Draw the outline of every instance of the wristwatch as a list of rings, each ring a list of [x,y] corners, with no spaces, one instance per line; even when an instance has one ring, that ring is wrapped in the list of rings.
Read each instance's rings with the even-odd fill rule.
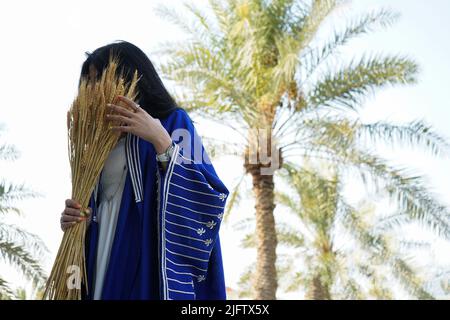
[[[156,155],[156,159],[161,162],[169,161],[171,157],[175,146],[173,140],[170,145],[163,153],[159,154]]]

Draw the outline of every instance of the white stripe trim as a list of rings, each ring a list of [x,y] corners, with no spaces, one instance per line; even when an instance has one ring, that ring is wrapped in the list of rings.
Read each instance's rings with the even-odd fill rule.
[[[195,293],[194,292],[190,292],[178,290],[172,289],[169,288],[168,291],[173,292],[181,293],[186,294],[190,294],[195,296]]]
[[[198,277],[198,275],[192,273],[186,272],[178,272],[171,268],[167,267],[166,269],[175,273],[178,274],[190,275],[196,277]]]
[[[178,156],[184,159],[194,163],[195,164],[196,164],[195,161],[189,158],[186,158],[186,157],[182,155],[181,150],[178,154]]]
[[[190,229],[194,231],[198,234],[199,234],[198,232],[199,230],[195,228],[185,225],[176,223],[168,220],[166,218],[166,222],[170,224],[176,225],[177,226],[186,228]],[[206,230],[205,231],[206,233]]]
[[[162,232],[159,230],[161,230],[160,223],[160,217],[161,203],[160,199],[161,195],[161,178],[158,166],[156,166],[157,186],[157,191],[156,195],[157,199],[157,227],[158,247],[158,257],[159,261],[162,261],[161,254],[162,256],[162,252],[161,243],[162,243],[161,236]],[[163,268],[162,266],[166,263],[162,262],[161,263],[161,270],[157,273],[161,272],[161,276],[158,276],[158,278],[163,278]],[[163,293],[163,295],[163,300],[165,297]],[[164,281],[162,281],[163,283],[163,287],[164,285]],[[164,289],[163,292],[164,294]]]
[[[179,185],[172,182],[171,183],[171,184],[183,189],[189,191],[197,193],[206,195],[211,196],[219,197],[219,195],[217,194],[213,194],[199,191],[187,188]]]
[[[196,238],[183,235],[173,232],[169,231],[167,228],[164,230],[170,234],[174,234],[173,235],[182,237],[197,241],[205,243],[204,242],[206,241],[202,239],[198,239]]]
[[[182,281],[180,281],[176,279],[170,278],[168,276],[167,280],[169,280],[177,282],[181,284],[191,284],[192,286],[193,282],[193,281],[188,282]]]
[[[167,210],[166,209],[166,213],[168,213],[168,214],[180,217],[184,219],[192,221],[197,223],[206,225],[212,221],[207,222],[203,222],[198,220],[183,216],[179,214],[173,213]],[[212,222],[214,222],[213,220]]]
[[[166,231],[165,222],[166,219],[165,214],[167,205],[167,201],[168,195],[167,195],[169,187],[168,183],[170,180],[172,175],[174,164],[174,159],[172,156],[166,169],[164,182],[163,189],[163,200],[162,219],[161,224],[162,222],[162,228]],[[163,278],[164,292],[164,297],[166,300],[169,296],[168,290],[167,274],[166,257],[165,236],[165,232],[161,232],[162,238],[161,242],[163,247],[162,250],[163,257],[162,262],[162,267],[163,269],[162,273],[166,276]],[[179,147],[176,143],[175,146],[174,151],[177,152]]]
[[[142,177],[140,160],[139,147],[139,137],[135,136],[133,136],[134,140],[134,155],[133,153],[135,164],[137,169],[136,176],[138,189],[139,195],[139,201],[141,201],[143,196]]]
[[[219,208],[220,209],[224,209],[224,207],[223,206],[219,206],[213,205],[207,203],[191,200],[181,196],[173,194],[169,192],[168,194],[171,196],[177,197],[189,202],[203,205],[211,207]]]
[[[133,158],[133,150],[131,144],[132,134],[128,133],[127,137],[126,146],[128,166],[130,170],[130,175],[135,196],[135,202],[139,202],[140,200],[139,189],[136,180],[136,170]]]
[[[168,204],[175,206],[180,207],[187,210],[200,214],[204,215],[211,216],[218,218],[219,216],[219,214],[213,214],[201,212],[184,206],[167,201],[167,205]]]
[[[202,175],[202,173],[198,170],[190,168],[185,167],[185,166],[180,163],[175,163],[179,166],[180,166],[184,169],[190,171],[192,171],[199,174],[200,175]]]
[[[208,262],[209,260],[202,259],[194,257],[188,255],[184,255],[179,253],[174,252],[166,248],[165,250],[172,254],[180,256],[187,258],[204,262]]]
[[[190,249],[196,250],[202,252],[209,254],[210,254],[210,251],[204,250],[194,247],[183,244],[168,240],[167,238],[166,241],[172,244],[181,246],[186,247]]]
[[[192,267],[198,270],[205,272],[207,272],[207,269],[204,269],[194,265],[188,264],[184,264],[176,263],[170,259],[166,257],[166,261],[167,260],[171,263],[178,266],[187,267]]]
[[[182,175],[179,174],[175,172],[173,172],[173,174],[178,176],[186,180],[199,183],[204,184],[208,186],[210,185],[206,182],[201,181],[193,179],[191,179],[187,178]]]

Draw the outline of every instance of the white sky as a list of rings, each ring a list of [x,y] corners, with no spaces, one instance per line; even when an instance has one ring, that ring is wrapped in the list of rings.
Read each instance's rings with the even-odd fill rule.
[[[32,189],[43,194],[41,198],[23,201],[20,205],[27,217],[19,222],[24,228],[41,236],[52,253],[47,264],[49,271],[59,245],[62,233],[59,228],[59,216],[64,207],[64,200],[70,197],[70,173],[67,155],[67,139],[65,114],[74,96],[85,51],[90,51],[118,39],[130,41],[147,53],[152,61],[157,65],[151,52],[157,49],[161,41],[183,39],[180,30],[153,14],[153,7],[158,1],[52,1],[46,0],[30,1],[0,1],[0,28],[2,35],[2,48],[0,52],[0,122],[6,125],[5,140],[20,149],[21,157],[13,163],[1,162],[0,176],[16,183],[24,183]],[[363,119],[369,121],[388,119],[401,122],[419,118],[425,119],[444,135],[450,138],[450,103],[448,98],[450,66],[450,43],[446,41],[450,27],[450,1],[442,0],[423,1],[391,0],[354,0],[355,11],[388,5],[402,13],[401,21],[385,32],[380,32],[352,43],[345,52],[350,56],[365,52],[405,53],[417,60],[422,68],[419,84],[411,87],[385,90],[368,103],[363,113]],[[397,162],[413,166],[430,177],[430,182],[443,201],[450,202],[450,170],[448,159],[434,159],[415,152],[385,149],[385,154]],[[221,233],[227,285],[234,288],[244,266],[253,261],[255,253],[238,248],[242,233],[234,231],[231,223],[222,227]],[[230,188],[242,172],[241,160],[228,158],[214,162],[218,174]],[[430,262],[449,265],[449,245],[440,240],[433,249]],[[253,202],[249,200],[243,202],[237,214],[242,217],[253,212]],[[23,282],[8,269],[0,265],[0,274],[10,278],[14,285]],[[198,126],[199,132],[206,137],[213,127],[202,120]],[[165,0],[166,5],[178,7],[183,1]],[[206,0],[195,0],[201,6]]]

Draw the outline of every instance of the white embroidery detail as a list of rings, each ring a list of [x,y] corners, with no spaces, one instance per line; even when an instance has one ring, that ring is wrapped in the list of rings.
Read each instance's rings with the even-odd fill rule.
[[[208,228],[213,229],[216,224],[216,222],[215,222],[211,220],[212,221],[207,222],[206,225]]]
[[[197,281],[200,282],[205,280],[207,278],[203,275],[199,275],[197,278]]]
[[[199,228],[198,227],[197,232],[199,235],[202,235],[207,231],[203,228]]]
[[[204,241],[205,245],[208,246],[212,243],[212,239],[208,239]]]

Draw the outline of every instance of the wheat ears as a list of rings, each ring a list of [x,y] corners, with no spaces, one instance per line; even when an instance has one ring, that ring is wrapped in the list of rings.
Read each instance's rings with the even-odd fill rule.
[[[68,140],[68,150],[72,181],[72,199],[80,203],[84,212],[88,206],[91,196],[107,157],[116,144],[121,133],[110,130],[110,126],[123,125],[119,122],[105,120],[105,115],[110,112],[106,107],[106,103],[121,104],[115,99],[119,94],[134,100],[137,95],[138,74],[136,70],[130,83],[125,83],[123,74],[116,75],[120,59],[111,53],[107,67],[103,72],[100,79],[94,82],[85,78],[81,80],[78,93],[67,114]],[[50,275],[47,282],[44,294],[44,299],[59,300],[81,300],[81,285],[85,284],[87,292],[87,277],[85,261],[85,236],[87,225],[87,221],[83,221],[65,231]]]

